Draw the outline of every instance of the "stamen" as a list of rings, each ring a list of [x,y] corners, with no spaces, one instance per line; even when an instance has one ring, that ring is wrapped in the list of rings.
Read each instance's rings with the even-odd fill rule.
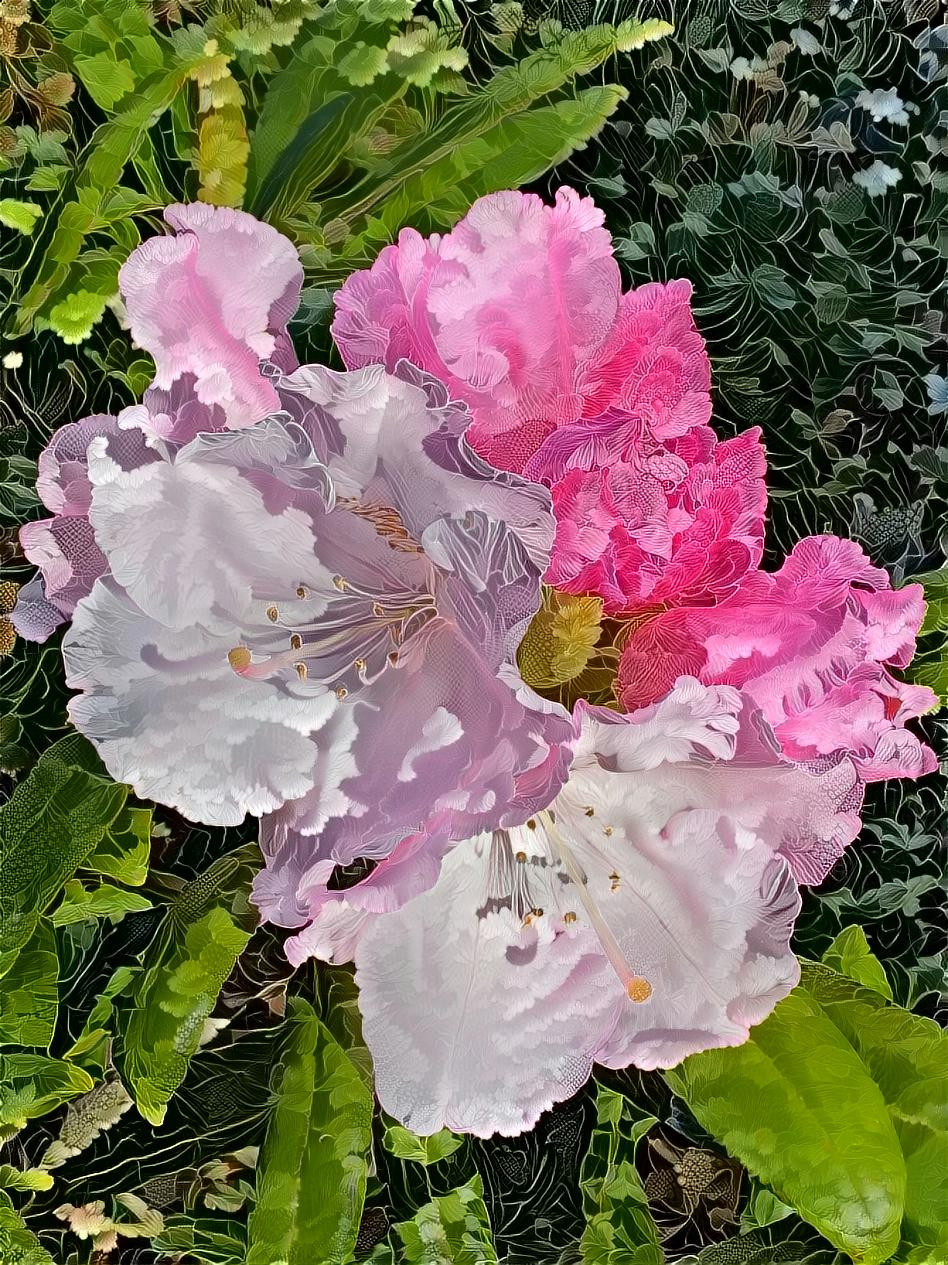
[[[231,667],[238,673],[250,666],[252,658],[250,650],[246,646],[240,645],[228,651],[228,660]]]
[[[277,622],[279,618],[279,613],[278,608],[274,605],[272,605],[267,608],[266,613],[268,619],[272,622]]]
[[[611,837],[614,832],[612,826],[607,826],[603,828],[603,835],[607,837]]]
[[[347,697],[349,692],[347,688],[341,685],[335,688],[335,696],[341,701]]]
[[[332,580],[334,587],[341,592],[345,592],[349,590],[350,586],[348,581],[342,575],[335,575]]]
[[[585,815],[588,817],[593,817],[595,814],[595,809],[591,806],[587,806],[585,809]]]
[[[291,649],[297,650],[301,649],[303,644],[303,638],[298,634],[292,634],[290,640]]]
[[[568,925],[575,923],[577,916],[574,911],[568,911],[564,913],[563,918],[564,923]]]
[[[308,671],[306,664],[301,662],[299,662],[294,665],[298,677],[301,681],[307,679]]]
[[[585,912],[599,939],[605,954],[631,1001],[644,1002],[652,995],[652,987],[648,980],[632,970],[613,932],[588,889],[587,880],[570,847],[563,838],[548,810],[544,810],[539,815],[568,875],[574,884]]]
[[[304,599],[308,596],[308,592],[305,586],[301,585],[296,588],[296,594],[299,599]]]

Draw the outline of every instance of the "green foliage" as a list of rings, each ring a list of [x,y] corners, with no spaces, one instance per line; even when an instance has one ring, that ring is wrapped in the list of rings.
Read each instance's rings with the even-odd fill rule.
[[[400,1125],[395,1124],[387,1126],[383,1139],[383,1144],[396,1158],[416,1162],[426,1166],[440,1161],[455,1153],[463,1144],[463,1139],[446,1128],[433,1135],[421,1137]]]
[[[53,1259],[44,1249],[37,1238],[26,1226],[15,1210],[12,1202],[4,1191],[0,1190],[0,1260],[7,1261],[12,1265],[54,1265]]]
[[[295,998],[291,1004],[290,1030],[274,1090],[274,1106],[257,1173],[257,1198],[250,1220],[247,1265],[271,1265],[278,1260],[290,1265],[309,1265],[316,1258],[328,1265],[344,1265],[355,1245],[365,1192],[369,1149],[371,1144],[372,1096],[351,1061],[305,1001]]]
[[[727,1150],[837,1246],[870,1265],[886,1260],[897,1248],[907,1180],[901,1148],[882,1093],[851,1044],[808,991],[798,988],[752,1033],[748,1043],[734,1049],[714,1050],[693,1056],[665,1075],[675,1092],[682,1096],[703,1126],[723,1142]]]
[[[35,203],[8,198],[0,199],[0,222],[9,228],[15,229],[26,235],[32,235],[37,222],[42,216],[43,212],[42,207]]]
[[[54,926],[65,926],[85,919],[106,917],[117,923],[127,913],[140,911],[152,908],[150,900],[107,883],[88,890],[77,879],[66,882],[62,903],[52,912],[51,921]]]
[[[599,1084],[596,1095],[597,1122],[580,1175],[587,1221],[580,1244],[583,1265],[661,1265],[665,1258],[641,1180],[635,1166],[636,1149],[642,1138],[657,1121],[656,1117],[640,1112],[622,1095]]]
[[[44,919],[39,922],[32,936],[16,957],[0,986],[0,1045],[13,1045],[48,1048],[52,1040],[58,1009],[59,964],[54,933],[50,924]]]
[[[47,1114],[70,1100],[92,1089],[93,1081],[85,1071],[65,1061],[36,1054],[20,1053],[0,1053],[0,1135],[5,1135],[22,1129],[28,1120]]]
[[[18,785],[9,801],[0,808],[0,975],[7,972],[36,929],[40,917],[67,880],[100,843],[126,801],[127,789],[88,769],[99,763],[90,746],[77,736],[66,738],[49,748],[28,778]]]
[[[82,869],[93,871],[129,886],[141,886],[147,877],[151,834],[152,812],[150,808],[125,806],[111,824],[101,842],[83,864]]]
[[[401,1241],[405,1265],[497,1265],[497,1256],[494,1248],[487,1211],[483,1199],[483,1187],[480,1177],[475,1178],[444,1196],[436,1197],[417,1211],[412,1220],[397,1224],[395,1229]]]
[[[865,932],[858,924],[843,929],[823,955],[823,962],[832,969],[855,980],[859,983],[873,989],[887,999],[892,1001],[892,991],[881,963],[870,951]]]
[[[224,982],[250,936],[236,924],[229,910],[216,903],[198,917],[192,917],[180,902],[170,911],[165,928],[147,956],[144,972],[134,992],[133,1008],[125,1018],[122,1031],[123,1047],[122,1072],[140,1113],[153,1124],[162,1123],[168,1102],[185,1077],[190,1059],[199,1047],[206,1024]]]

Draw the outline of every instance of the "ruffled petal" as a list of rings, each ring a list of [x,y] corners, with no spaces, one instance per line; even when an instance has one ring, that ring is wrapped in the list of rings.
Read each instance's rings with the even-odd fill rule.
[[[284,328],[297,305],[303,273],[295,247],[275,229],[240,211],[197,203],[166,209],[165,218],[177,235],[149,239],[134,251],[120,272],[120,287],[127,307],[134,341],[154,357],[157,375],[141,418],[163,437],[185,443],[200,430],[247,427],[281,407],[274,388],[260,370],[260,361],[276,359],[284,369],[296,364]]]

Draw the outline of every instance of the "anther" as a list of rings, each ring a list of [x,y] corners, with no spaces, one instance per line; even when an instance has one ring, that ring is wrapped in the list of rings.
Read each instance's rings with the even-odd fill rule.
[[[535,819],[531,818],[526,823],[527,828],[532,831],[537,828],[537,824]]]
[[[348,581],[342,575],[337,575],[333,577],[332,582],[335,588],[340,591],[343,592],[347,591],[349,587]]]
[[[396,651],[388,652],[387,661],[390,666],[396,666],[399,661],[399,656]]]
[[[645,977],[639,976],[633,976],[628,982],[626,989],[629,999],[633,1002],[638,1003],[642,1003],[646,1001],[651,997],[653,990],[651,984]]]
[[[611,837],[614,832],[612,826],[607,826],[603,828],[603,835],[607,837]]]
[[[274,605],[272,605],[267,608],[266,613],[268,619],[272,622],[277,622],[279,618],[279,613],[278,608]]]
[[[228,660],[230,665],[235,671],[239,672],[249,667],[252,661],[252,656],[250,651],[246,646],[240,645],[228,651]]]
[[[298,634],[292,634],[290,640],[291,648],[295,650],[301,649],[303,644],[303,638]]]
[[[527,855],[525,851],[519,851],[515,854],[515,858],[517,862],[522,864],[527,861]]]
[[[357,672],[363,672],[366,668],[367,664],[365,659],[361,658],[357,658],[353,665]]]
[[[294,666],[297,676],[301,681],[307,679],[308,673],[307,664],[298,661]]]
[[[532,913],[534,917],[539,918],[543,916],[544,912],[542,908],[537,907],[537,908],[532,909],[531,913]]]
[[[585,809],[585,815],[588,817],[593,817],[595,814],[595,809],[591,806],[587,806]]]
[[[563,919],[564,923],[568,925],[576,922],[577,916],[575,912],[571,911],[564,912]]]
[[[610,881],[610,889],[612,892],[619,890],[620,884],[620,875],[614,871],[609,875]]]
[[[301,585],[296,588],[296,596],[301,599],[305,599],[308,595],[307,589]]]
[[[346,687],[341,685],[336,687],[335,692],[335,697],[341,701],[346,698],[349,692]]]

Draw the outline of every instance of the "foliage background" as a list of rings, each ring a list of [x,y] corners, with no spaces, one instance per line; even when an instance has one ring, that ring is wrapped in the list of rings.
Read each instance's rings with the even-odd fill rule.
[[[407,109],[361,141],[383,159],[394,135],[436,123],[464,77],[474,84],[566,31],[637,16],[670,19],[676,34],[638,52],[593,59],[581,86],[618,84],[628,91],[590,143],[531,184],[544,195],[568,182],[604,207],[628,284],[687,275],[696,284],[695,315],[712,357],[716,426],[727,432],[762,425],[772,468],[768,559],[775,564],[799,536],[827,530],[855,536],[898,583],[943,566],[948,540],[945,393],[928,375],[947,377],[944,280],[948,253],[948,116],[943,107],[948,37],[935,0],[711,0],[643,5],[476,1],[427,8],[443,36],[406,51]],[[40,513],[32,489],[37,454],[58,424],[132,403],[150,368],[128,343],[111,300],[117,267],[140,236],[158,230],[161,205],[198,194],[239,202],[253,117],[273,72],[306,35],[317,8],[301,0],[271,6],[198,0],[96,6],[111,15],[100,36],[79,0],[51,5],[0,0],[0,43],[7,84],[0,102],[3,196],[35,204],[40,219],[30,235],[2,217],[3,353],[21,352],[22,365],[3,369],[0,493],[4,578],[27,579],[15,526]],[[227,1026],[195,1057],[161,1124],[128,1112],[54,1172],[55,1187],[19,1201],[26,1223],[55,1262],[87,1262],[92,1246],[69,1234],[54,1208],[132,1193],[161,1214],[164,1235],[125,1239],[108,1260],[137,1265],[163,1260],[242,1261],[256,1147],[263,1143],[282,1051],[286,994],[306,996],[347,1049],[352,1045],[353,995],[345,972],[305,970],[292,979],[274,929],[255,929],[212,1010]],[[497,1258],[511,1265],[578,1261],[586,1217],[580,1180],[597,1121],[594,1083],[521,1139],[468,1140],[428,1166],[397,1157],[383,1142],[385,1123],[375,1118],[375,1155],[355,1257],[381,1260],[390,1225],[411,1219],[426,1202],[480,1176]],[[819,959],[843,927],[859,924],[901,1004],[934,1017],[942,1000],[943,813],[937,780],[871,787],[863,837],[805,904],[795,940],[799,954]],[[599,1087],[621,1090],[637,1115],[658,1118],[636,1155],[668,1259],[834,1261],[836,1249],[785,1208],[769,1226],[754,1189],[657,1075],[604,1074]],[[252,857],[253,832],[204,830],[158,809],[152,827],[151,874],[140,891],[151,908],[58,924],[59,1008],[51,1049],[61,1053],[81,1034],[93,1005],[120,969],[156,960],[167,902],[212,897],[250,932],[237,864],[219,869],[222,856]],[[57,637],[43,648],[18,644],[4,661],[0,758],[8,793],[66,728]],[[307,189],[292,207],[277,205],[272,217],[300,243],[308,272],[303,306],[292,330],[302,359],[333,357],[328,331],[330,286],[384,240],[384,222],[339,263]],[[49,242],[63,204],[110,170],[96,146],[106,128],[134,127],[145,140],[96,195],[97,216],[66,271]],[[161,118],[128,121],[122,109],[149,96],[155,37],[177,40],[179,85]],[[64,1105],[13,1131],[1,1161],[23,1171],[38,1165],[65,1122]],[[668,1179],[671,1147],[703,1154],[714,1175],[685,1199]],[[943,628],[931,627],[914,671],[947,694]],[[875,120],[858,95],[891,88],[914,107],[904,124]],[[901,173],[895,188],[872,198],[852,178],[878,158]],[[119,1070],[130,1057],[121,1037],[137,1004],[125,996],[111,1025]],[[430,199],[408,200],[400,218],[429,228]],[[943,754],[943,723],[926,717],[926,737]],[[455,1260],[490,1261],[489,1250],[470,1244]],[[720,1210],[730,1208],[751,1232],[741,1237]],[[48,283],[41,302],[16,279]],[[217,863],[204,889],[184,888]],[[217,39],[228,59],[218,63],[206,40]],[[445,51],[463,47],[469,65]]]

